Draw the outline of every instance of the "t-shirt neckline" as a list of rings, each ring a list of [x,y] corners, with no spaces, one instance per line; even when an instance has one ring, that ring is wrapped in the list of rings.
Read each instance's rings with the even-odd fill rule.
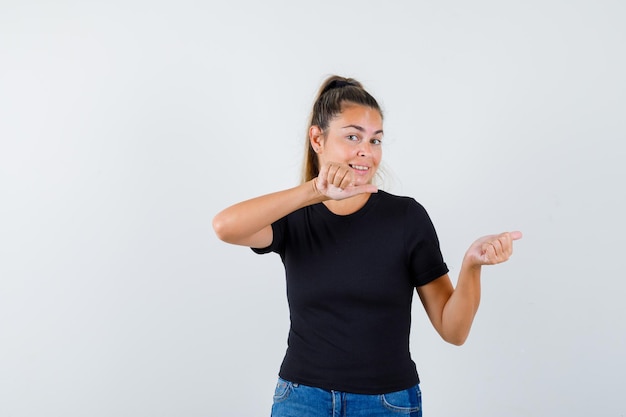
[[[375,203],[378,199],[380,194],[384,191],[380,190],[376,193],[371,193],[369,197],[363,206],[353,213],[348,214],[344,215],[337,214],[331,211],[324,203],[320,203],[313,206],[318,209],[320,213],[329,218],[336,219],[352,219],[360,217],[366,214],[366,213]]]

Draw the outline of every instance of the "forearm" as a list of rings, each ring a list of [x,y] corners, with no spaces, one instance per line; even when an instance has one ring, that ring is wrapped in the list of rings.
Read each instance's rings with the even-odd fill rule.
[[[512,252],[512,241],[522,238],[521,232],[516,231],[481,237],[473,243],[465,254],[458,279],[456,288],[454,288],[447,274],[419,288],[418,293],[434,326],[443,339],[452,344],[460,345],[464,343],[467,337],[479,306],[481,295],[481,286],[480,279],[482,265],[494,265],[508,260]]]
[[[284,216],[300,208],[323,201],[325,197],[318,192],[313,181],[309,181],[298,186],[285,190],[265,195],[239,203],[227,208],[216,215],[213,220],[213,227],[218,238],[226,242],[236,244],[249,245],[251,237]]]
[[[449,298],[444,307],[442,319],[443,326],[442,335],[445,340],[453,344],[460,345],[464,343],[468,336],[475,316],[480,303],[481,291],[481,285],[480,281],[481,271],[481,266],[471,262],[465,257],[460,271],[456,287]]]

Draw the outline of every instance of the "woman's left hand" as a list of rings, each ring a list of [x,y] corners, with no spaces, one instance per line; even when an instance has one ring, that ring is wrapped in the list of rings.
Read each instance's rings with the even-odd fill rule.
[[[518,231],[513,232],[507,232],[496,235],[485,236],[475,241],[470,247],[466,253],[465,258],[471,264],[476,266],[485,265],[493,265],[507,261],[513,253],[513,241],[522,238],[522,233]]]

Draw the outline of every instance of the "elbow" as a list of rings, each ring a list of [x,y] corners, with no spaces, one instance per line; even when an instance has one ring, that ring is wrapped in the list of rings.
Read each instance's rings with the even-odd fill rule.
[[[461,346],[466,342],[467,338],[466,336],[464,337],[444,337],[444,339],[446,342],[456,346]]]
[[[456,346],[462,346],[466,342],[469,335],[469,330],[467,331],[458,331],[445,333],[441,333],[442,339],[446,342]]]
[[[213,218],[212,225],[214,231],[217,237],[221,240],[228,243],[231,239],[231,233],[230,233],[227,220],[223,218],[220,213]]]

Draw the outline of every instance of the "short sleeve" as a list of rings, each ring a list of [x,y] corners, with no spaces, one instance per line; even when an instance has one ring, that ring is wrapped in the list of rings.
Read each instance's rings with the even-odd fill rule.
[[[416,201],[410,198],[406,214],[405,242],[407,250],[408,261],[414,286],[417,287],[424,285],[440,277],[449,271],[441,253],[439,242],[434,226],[425,208]]]
[[[275,252],[282,255],[284,251],[285,232],[286,228],[287,221],[287,217],[284,217],[271,224],[272,228],[273,238],[272,243],[268,246],[264,248],[251,248],[254,253],[260,254],[264,254],[272,252]]]

